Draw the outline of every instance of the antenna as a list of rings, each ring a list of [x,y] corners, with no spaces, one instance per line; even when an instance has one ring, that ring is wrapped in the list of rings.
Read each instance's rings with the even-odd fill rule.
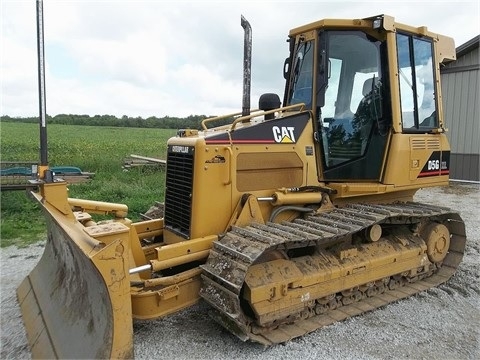
[[[46,109],[45,86],[45,68],[44,45],[44,32],[43,9],[43,0],[36,0],[37,18],[37,44],[38,66],[39,103],[39,114],[40,136],[40,165],[38,171],[39,177],[47,182],[52,182],[53,180],[51,174],[47,172],[48,168],[47,136],[46,121]]]

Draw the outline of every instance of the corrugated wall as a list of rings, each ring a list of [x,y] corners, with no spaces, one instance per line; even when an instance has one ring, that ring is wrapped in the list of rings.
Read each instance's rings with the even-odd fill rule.
[[[443,103],[446,125],[451,146],[451,167],[450,178],[459,180],[480,181],[479,166],[480,160],[480,71],[479,50],[478,46],[471,51],[464,54],[448,66],[441,70]]]

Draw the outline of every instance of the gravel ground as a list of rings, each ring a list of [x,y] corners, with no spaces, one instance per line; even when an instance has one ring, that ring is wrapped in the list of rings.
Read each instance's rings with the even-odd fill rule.
[[[455,275],[445,284],[376,310],[318,330],[301,338],[293,340],[285,344],[267,348],[253,343],[244,343],[223,329],[208,317],[208,305],[202,303],[164,319],[134,324],[135,338],[134,342],[136,358],[143,359],[159,358],[166,359],[327,359],[480,359],[480,234],[477,229],[479,221],[480,186],[473,184],[452,184],[449,188],[421,189],[415,197],[416,201],[451,207],[460,213],[466,224],[468,240],[464,259]],[[15,289],[40,258],[44,244],[39,243],[26,248],[9,247],[1,250],[1,358],[30,358],[25,334],[15,293]]]

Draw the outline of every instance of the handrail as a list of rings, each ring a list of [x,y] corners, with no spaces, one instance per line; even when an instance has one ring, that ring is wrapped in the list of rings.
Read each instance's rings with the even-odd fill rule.
[[[230,117],[233,117],[238,116],[242,114],[242,112],[235,112],[237,113],[228,114],[205,119],[201,122],[202,127],[204,130],[208,130],[207,126],[206,125],[207,122],[211,122],[216,121]],[[256,109],[252,111],[259,111],[259,109]]]
[[[241,122],[246,122],[253,118],[263,115],[266,115],[271,114],[277,112],[283,112],[289,110],[296,109],[294,108],[299,108],[299,111],[303,111],[305,107],[305,103],[298,103],[300,104],[295,104],[266,111],[262,111],[262,112],[257,114],[253,113],[249,115],[240,117],[235,120],[232,124],[230,128],[231,131],[233,131],[238,123]]]
[[[226,185],[230,185],[232,181],[231,176],[232,171],[231,170],[232,165],[233,153],[231,147],[225,147],[224,149],[229,156],[229,159],[227,160],[229,165],[227,171],[227,181],[222,184]]]
[[[298,108],[302,112],[305,108],[305,103],[300,103],[265,111],[258,109],[251,110],[250,114],[246,116],[240,116],[243,112],[239,112],[220,116],[204,119],[201,123],[203,130],[208,130],[207,123],[211,122],[216,121],[230,117],[237,117],[230,126],[230,130],[234,130],[235,127],[238,122],[246,122],[253,118],[260,116],[265,115],[271,114],[277,112],[283,112],[291,110]],[[228,128],[228,125],[224,126]]]

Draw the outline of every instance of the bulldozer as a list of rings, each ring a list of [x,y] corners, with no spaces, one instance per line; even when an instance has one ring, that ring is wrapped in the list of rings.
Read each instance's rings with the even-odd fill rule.
[[[380,15],[358,19],[324,19],[295,28],[288,33],[289,54],[284,63],[285,90],[282,99],[272,92],[260,96],[258,109],[250,109],[250,88],[252,35],[250,23],[242,16],[241,24],[245,31],[242,112],[204,119],[200,129],[181,129],[168,141],[163,217],[131,222],[127,205],[68,197],[68,185],[49,171],[44,152],[33,197],[41,204],[47,220],[48,237],[42,259],[16,290],[33,358],[133,358],[133,321],[161,318],[203,301],[210,305],[212,318],[242,340],[269,345],[283,343],[333,323],[378,308],[446,282],[455,272],[463,256],[466,240],[464,223],[458,213],[447,208],[414,202],[413,196],[420,188],[449,185],[450,152],[443,115],[439,66],[455,59],[454,39],[430,32],[425,26],[416,27],[396,22],[392,16]],[[95,220],[95,214],[103,215],[102,220]]]

